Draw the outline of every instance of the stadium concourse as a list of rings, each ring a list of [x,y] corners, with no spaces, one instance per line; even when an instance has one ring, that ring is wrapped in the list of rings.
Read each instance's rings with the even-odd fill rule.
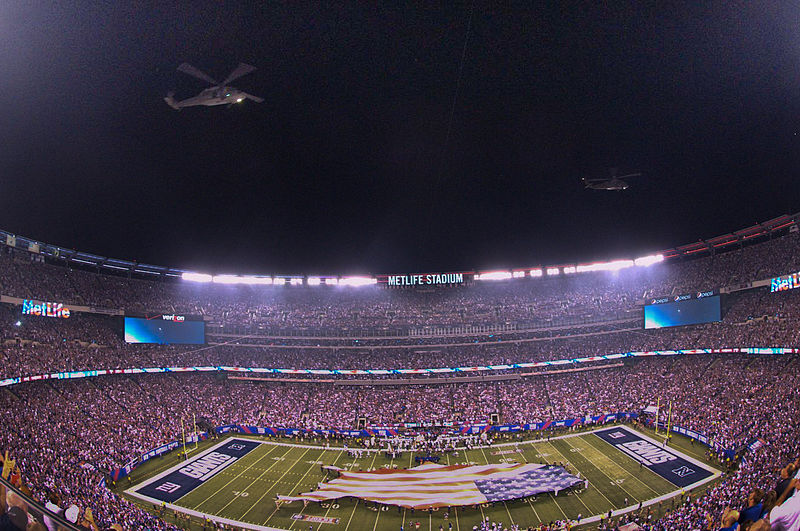
[[[0,248],[0,319],[2,379],[70,371],[142,367],[227,366],[302,369],[379,369],[453,367],[547,361],[637,351],[758,347],[800,348],[800,297],[792,290],[775,294],[767,289],[725,289],[721,322],[662,329],[643,330],[642,300],[659,296],[743,286],[800,270],[800,236],[795,232],[721,253],[626,270],[537,279],[520,279],[425,292],[377,288],[226,286],[128,278],[42,262],[37,255],[9,247]],[[474,375],[453,373],[332,375],[269,374],[260,381],[237,379],[228,374],[130,374],[68,380],[50,379],[5,386],[0,394],[5,429],[0,432],[0,444],[20,469],[14,480],[34,497],[63,512],[74,504],[85,526],[106,529],[115,524],[125,529],[176,529],[106,488],[111,473],[147,451],[180,438],[183,424],[191,417],[209,426],[231,425],[331,429],[429,423],[442,425],[527,424],[621,412],[640,412],[657,401],[673,403],[671,423],[705,435],[710,442],[709,453],[724,459],[733,451],[737,462],[727,462],[730,472],[700,497],[686,496],[672,510],[655,520],[636,510],[615,520],[614,525],[630,520],[649,530],[719,529],[735,516],[725,510],[731,506],[763,529],[761,518],[779,500],[773,519],[794,509],[800,498],[784,501],[784,489],[797,468],[800,396],[794,388],[799,365],[795,354],[708,353],[594,361],[531,369],[505,368]],[[177,346],[125,344],[118,315],[74,313],[67,319],[20,315],[17,299],[51,301],[140,315],[157,312],[205,316],[209,344]]]

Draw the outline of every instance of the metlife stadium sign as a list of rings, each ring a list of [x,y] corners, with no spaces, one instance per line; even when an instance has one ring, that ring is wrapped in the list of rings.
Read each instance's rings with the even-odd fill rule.
[[[784,276],[772,278],[770,282],[770,292],[780,292],[800,288],[800,273],[795,273]]]
[[[384,275],[378,277],[378,283],[385,284],[390,287],[438,286],[457,285],[464,284],[468,276],[463,273],[429,273],[425,274],[397,275]]]
[[[29,315],[60,318],[66,319],[69,318],[71,313],[69,308],[60,303],[50,302],[41,302],[25,299],[22,304],[22,315]]]

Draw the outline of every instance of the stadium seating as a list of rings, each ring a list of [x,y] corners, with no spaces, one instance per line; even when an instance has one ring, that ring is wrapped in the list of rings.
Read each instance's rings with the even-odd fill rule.
[[[686,327],[643,331],[641,302],[648,297],[719,288],[797,271],[800,260],[797,233],[715,256],[656,265],[650,268],[552,279],[528,279],[429,292],[375,288],[220,286],[121,278],[31,261],[24,252],[0,251],[0,295],[139,312],[175,312],[205,316],[209,323],[208,346],[129,345],[124,342],[118,317],[76,313],[66,320],[20,316],[18,306],[0,304],[1,378],[74,370],[205,365],[321,369],[450,367],[554,360],[620,352],[702,348],[799,346],[800,296],[792,292],[745,291],[727,296],[722,322]],[[191,414],[214,426],[228,424],[314,428],[353,428],[361,417],[373,425],[419,422],[485,423],[496,413],[503,423],[530,423],[624,411],[639,412],[658,397],[676,404],[673,423],[708,435],[715,448],[736,449],[746,457],[736,471],[699,498],[688,500],[646,528],[657,530],[703,529],[720,523],[726,506],[744,509],[753,490],[771,491],[779,479],[776,470],[798,458],[798,422],[793,419],[800,403],[794,382],[798,367],[795,355],[706,354],[625,360],[616,364],[588,364],[590,370],[555,372],[546,369],[520,379],[520,370],[497,370],[492,374],[514,376],[493,381],[430,382],[431,375],[369,376],[365,385],[344,386],[325,381],[292,382],[235,380],[210,374],[125,375],[70,381],[40,381],[5,387],[0,394],[5,430],[0,430],[0,447],[16,458],[24,483],[38,500],[54,499],[59,506],[91,507],[101,529],[117,522],[127,529],[172,529],[170,525],[137,508],[104,487],[100,481],[141,453],[178,437],[182,420]],[[491,326],[481,333],[463,327]],[[746,449],[755,441],[761,441],[757,450]]]

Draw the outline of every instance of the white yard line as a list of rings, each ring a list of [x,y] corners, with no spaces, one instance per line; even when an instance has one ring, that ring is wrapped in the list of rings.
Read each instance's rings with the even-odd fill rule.
[[[345,531],[350,528],[349,527],[357,507],[360,500],[356,498],[356,503],[351,514],[347,524],[345,528]],[[375,451],[372,462],[369,468],[373,468],[375,460],[378,454]]]
[[[332,465],[334,465],[345,452],[345,450],[341,449],[337,455],[336,459],[333,461]],[[323,517],[327,517],[330,511],[333,504],[331,501]],[[302,514],[306,507],[305,505],[301,510],[299,514]],[[295,522],[294,520],[290,526],[290,530],[291,529]]]
[[[316,467],[318,463],[316,461],[312,461],[310,466],[303,475],[298,482],[294,485],[290,491],[290,494],[296,491],[299,486],[311,470]],[[295,522],[299,521],[294,519],[288,528],[291,529]],[[301,514],[307,505],[308,504],[304,504],[304,506],[301,510],[299,514]]]
[[[671,447],[670,451],[674,454],[696,465],[712,472],[711,476],[682,488],[649,500],[642,502],[642,508],[655,505],[662,501],[667,500],[686,491],[692,490],[705,484],[717,479],[722,473],[720,470],[705,464]],[[658,445],[659,443],[651,438],[625,426],[618,427],[626,430],[638,437]],[[581,524],[588,524],[600,521],[601,518],[605,518],[605,514],[600,515],[595,515],[585,519],[582,519]],[[612,511],[612,517],[617,516],[638,508],[638,505],[628,507]]]
[[[375,521],[373,528],[373,531],[376,531],[377,525],[381,512],[381,508],[379,505]],[[392,457],[388,466],[389,469],[391,469],[394,459],[394,457]]]
[[[458,508],[457,506],[453,508],[454,510],[454,514],[456,522],[456,527],[457,531],[460,531],[460,528],[458,516]],[[451,464],[450,461],[450,456],[449,451],[446,455],[448,466]]]
[[[203,500],[199,503],[193,506],[192,509],[198,509],[209,500],[218,494],[232,483],[240,479],[241,475],[248,470],[270,455],[275,448],[272,448],[253,463],[247,467],[242,471],[242,474],[238,474],[233,478]],[[236,499],[235,497],[231,501]],[[223,509],[228,506],[226,505]],[[276,460],[275,464],[278,462]]]
[[[626,490],[622,485],[618,483],[613,479],[601,468],[591,460],[587,459],[587,460],[594,468],[600,472],[609,480],[610,484],[618,486],[622,490],[632,499],[638,503],[639,500]],[[615,506],[603,493],[603,497],[610,502],[613,509]],[[570,447],[574,448],[574,446],[568,442],[566,443],[570,445]],[[599,488],[597,492],[602,492]]]
[[[574,466],[566,457],[563,453],[559,451],[556,446],[549,442],[547,443],[560,455],[564,458],[566,463],[571,464],[569,465]],[[587,514],[592,512],[578,494],[576,492],[575,496],[587,510]],[[571,445],[567,440],[567,444]],[[606,498],[607,501],[612,502]],[[604,496],[605,499],[605,495]],[[612,505],[613,508],[613,504]]]
[[[649,485],[636,476],[632,473],[623,468],[620,464],[613,459],[608,459],[617,467],[624,472],[628,474],[648,489],[657,496],[659,495],[659,492],[654,489]],[[601,454],[606,455],[604,451],[590,442],[589,439],[585,439],[588,444],[593,448],[601,453]],[[597,439],[603,442],[612,447],[614,447],[604,440],[597,437]],[[663,477],[658,475],[664,479]]]
[[[511,514],[505,501],[503,501],[503,504],[506,511],[508,515],[512,525],[512,527],[515,523]],[[483,448],[481,448],[481,450],[487,465],[490,464],[488,458],[487,454]]]
[[[301,456],[294,461],[278,479],[273,482],[269,489],[266,489],[256,502],[252,504],[248,510],[241,516],[242,519],[254,508],[258,505],[261,500],[275,487],[310,450],[308,448]],[[254,484],[273,466],[280,461],[277,461],[266,470],[255,480],[246,488],[248,488]],[[278,509],[277,506],[267,519],[267,522]]]

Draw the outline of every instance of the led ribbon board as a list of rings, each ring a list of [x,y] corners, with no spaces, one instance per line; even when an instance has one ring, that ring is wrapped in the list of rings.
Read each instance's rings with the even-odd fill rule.
[[[333,375],[406,374],[424,374],[446,372],[465,372],[486,371],[567,365],[633,357],[715,354],[778,355],[800,354],[800,348],[766,347],[731,347],[729,348],[668,350],[658,351],[639,351],[570,359],[485,366],[446,368],[397,369],[294,369],[224,366],[160,367],[154,367],[73,371],[5,378],[0,380],[0,387],[51,379],[53,380],[76,379],[109,375],[128,374],[203,372],[229,372],[240,373]]]

